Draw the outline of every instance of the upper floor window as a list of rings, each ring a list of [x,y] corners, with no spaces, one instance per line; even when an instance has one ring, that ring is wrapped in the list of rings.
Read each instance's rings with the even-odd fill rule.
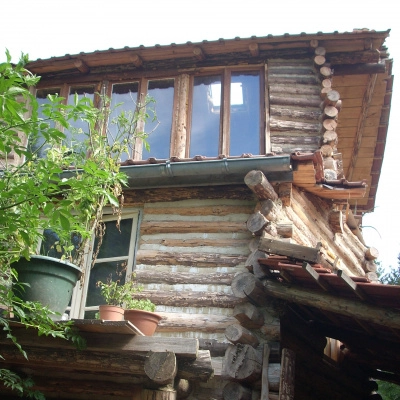
[[[197,155],[215,156],[221,154],[234,156],[245,153],[260,154],[261,142],[261,80],[259,71],[246,71],[242,72],[226,70],[221,75],[195,76],[193,82],[193,90],[190,141],[190,157]]]

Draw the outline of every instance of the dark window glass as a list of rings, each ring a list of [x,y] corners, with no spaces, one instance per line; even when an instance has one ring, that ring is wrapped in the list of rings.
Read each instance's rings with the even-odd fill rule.
[[[229,154],[234,156],[245,153],[260,154],[260,79],[259,72],[253,72],[237,73],[232,73],[231,80],[230,119],[230,150]]]
[[[219,154],[219,138],[220,116],[221,94],[221,75],[214,76],[200,76],[194,78],[191,130],[190,143],[190,157],[197,155],[215,156]]]

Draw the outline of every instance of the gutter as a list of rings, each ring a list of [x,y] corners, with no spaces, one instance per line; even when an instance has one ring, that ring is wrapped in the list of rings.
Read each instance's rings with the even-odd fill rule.
[[[290,162],[290,155],[285,155],[281,156],[267,156],[244,158],[224,158],[216,160],[188,161],[179,161],[175,162],[168,160],[161,163],[136,165],[121,166],[120,171],[124,173],[128,176],[128,188],[135,189],[170,187],[197,186],[217,185],[240,184],[244,184],[244,178],[249,171],[254,170],[261,170],[270,182],[292,182],[293,178],[293,174]]]

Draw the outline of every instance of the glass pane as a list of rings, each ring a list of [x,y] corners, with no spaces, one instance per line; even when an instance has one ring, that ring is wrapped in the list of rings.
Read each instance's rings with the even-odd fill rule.
[[[84,132],[87,132],[88,128],[87,123],[78,119],[77,121],[69,121],[72,127],[75,128],[74,131],[70,131],[66,130],[65,132],[66,138],[66,145],[69,147],[75,147],[79,145],[85,138]],[[90,98],[93,102],[94,94],[94,87],[81,87],[79,88],[71,88],[70,93],[68,97],[68,104],[74,104],[75,94],[77,94],[79,100],[84,97]],[[77,130],[82,130],[83,132],[76,131]]]
[[[111,221],[105,222],[106,227],[105,232],[101,246],[98,255],[97,259],[115,257],[120,257],[129,255],[129,250],[131,235],[131,231],[133,219],[132,218],[128,219],[121,219],[120,224],[119,230],[116,225],[116,221]],[[94,252],[97,248],[98,238],[96,238],[94,246]]]
[[[211,156],[217,156],[219,153],[219,137],[220,115],[221,93],[221,76],[217,75],[218,76],[194,77],[192,118],[191,126],[190,149],[190,158],[196,155]]]
[[[230,133],[230,155],[240,155],[244,153],[260,154],[260,79],[259,72],[255,71],[256,72],[232,73],[231,80]]]
[[[128,113],[129,111],[133,113],[135,112],[139,87],[138,82],[131,82],[133,83],[114,84],[112,89],[111,106],[112,111],[110,115],[110,121],[116,121],[116,117],[123,112]],[[110,142],[114,142],[119,134],[117,125],[113,123],[109,124],[108,138]],[[130,143],[128,147],[129,147],[129,153],[123,154],[120,161],[124,161],[129,158],[133,158],[134,143]],[[125,136],[122,136],[118,139],[123,140]],[[115,108],[118,103],[123,103],[116,108]]]
[[[143,148],[143,152],[142,159],[146,159],[150,157],[154,157],[160,159],[169,158],[172,121],[173,104],[174,94],[174,79],[167,79],[165,80],[161,80],[149,81],[148,86],[148,95],[155,99],[154,105],[159,123],[157,127],[157,121],[148,120],[145,125],[145,132],[149,134],[147,141],[150,147],[150,152]]]
[[[28,149],[32,152],[36,152],[38,158],[44,158],[46,150],[49,146],[45,144],[45,140],[39,131],[37,136],[29,138]],[[37,90],[36,94],[36,98],[39,106],[38,113],[38,119],[44,119],[46,118],[41,111],[41,106],[50,102],[47,97],[49,94],[53,95],[59,93],[59,89],[53,89],[43,89]],[[52,121],[43,121],[48,123],[51,128],[55,128],[55,123]]]
[[[86,304],[87,307],[92,306],[97,306],[105,303],[105,301],[101,294],[100,289],[96,284],[99,281],[106,282],[110,279],[114,281],[119,281],[124,284],[126,273],[127,261],[117,261],[115,262],[106,262],[96,263],[90,272],[90,276]],[[94,316],[90,315],[86,311],[85,318],[94,318]],[[96,312],[92,312],[95,314]]]

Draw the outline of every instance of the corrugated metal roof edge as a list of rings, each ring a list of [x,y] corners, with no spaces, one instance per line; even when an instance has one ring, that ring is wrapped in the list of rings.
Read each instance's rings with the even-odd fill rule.
[[[336,39],[346,37],[350,37],[354,39],[358,38],[362,38],[367,35],[377,36],[384,40],[390,33],[390,29],[383,31],[370,30],[365,28],[366,29],[354,30],[351,32],[341,32],[335,31],[331,33],[327,33],[319,32],[310,34],[303,32],[299,34],[293,34],[285,33],[281,35],[253,36],[246,38],[237,37],[232,39],[225,39],[221,38],[217,40],[204,40],[200,42],[193,42],[189,41],[185,43],[178,44],[174,43],[163,45],[156,44],[153,46],[147,46],[141,45],[134,47],[125,46],[124,48],[118,49],[110,48],[106,50],[97,50],[90,52],[82,52],[78,54],[66,54],[63,56],[54,56],[47,59],[38,59],[29,63],[28,66],[45,61],[53,60],[53,61],[66,59],[77,58],[83,55],[103,54],[120,52],[144,50],[145,49],[154,49],[159,48],[166,49],[170,47],[187,47],[214,44],[221,42],[250,41],[257,40],[265,43],[272,42],[281,42],[297,40],[326,39]]]

